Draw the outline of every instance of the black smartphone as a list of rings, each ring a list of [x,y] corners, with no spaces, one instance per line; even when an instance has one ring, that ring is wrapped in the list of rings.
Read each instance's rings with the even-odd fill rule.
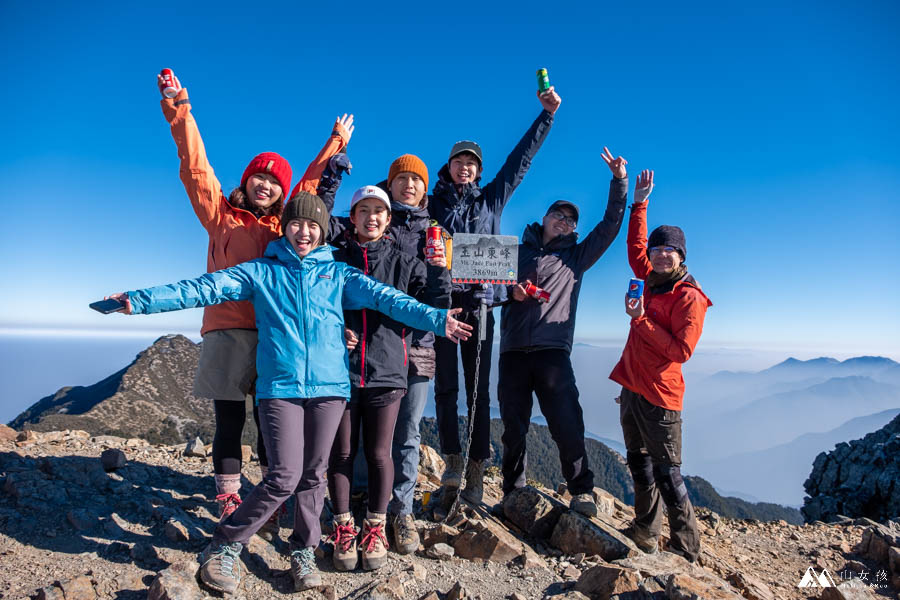
[[[91,303],[89,307],[103,314],[107,314],[124,310],[126,306],[125,303],[113,298],[109,298]]]

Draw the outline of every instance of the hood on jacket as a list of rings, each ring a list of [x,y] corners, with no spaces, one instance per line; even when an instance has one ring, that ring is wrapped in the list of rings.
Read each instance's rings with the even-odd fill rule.
[[[526,226],[522,236],[522,243],[538,249],[544,248],[543,243],[543,226],[538,221]],[[572,233],[554,238],[548,244],[546,249],[551,250],[557,250],[567,248],[575,245],[578,240],[578,233],[573,231]]]
[[[380,253],[392,247],[394,243],[393,237],[389,235],[387,229],[379,240],[370,241],[365,243],[360,243],[356,236],[350,230],[346,230],[337,245],[343,248],[345,252],[361,255],[364,248],[370,257],[376,256]]]
[[[474,182],[463,185],[461,193],[457,193],[457,186],[453,181],[449,171],[449,164],[444,164],[439,171],[438,178],[433,190],[433,195],[446,195],[450,192],[459,198],[463,198],[480,190],[480,184],[483,170],[480,171]]]
[[[284,237],[281,237],[268,244],[264,253],[264,257],[274,259],[286,264],[296,263],[298,264],[303,260],[310,260],[316,262],[328,262],[333,260],[332,255],[334,248],[326,244],[318,246],[301,259],[288,240]]]

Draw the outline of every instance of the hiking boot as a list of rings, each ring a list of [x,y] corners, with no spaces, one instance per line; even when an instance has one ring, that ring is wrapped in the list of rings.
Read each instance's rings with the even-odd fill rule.
[[[235,493],[229,494],[220,494],[215,497],[219,508],[219,520],[221,521],[234,512],[241,503],[241,499],[239,495]]]
[[[461,494],[462,498],[470,503],[477,504],[481,503],[483,498],[483,490],[484,462],[470,459],[468,467],[466,469],[466,482],[465,487]]]
[[[658,536],[654,536],[648,533],[639,531],[632,525],[622,532],[626,537],[630,538],[641,551],[647,554],[656,554],[659,550]]]
[[[235,593],[241,582],[241,571],[240,554],[242,550],[242,544],[238,542],[228,544],[212,542],[207,547],[200,555],[199,560],[201,565],[200,576],[203,583],[213,590],[225,593]]]
[[[353,570],[357,567],[358,559],[357,538],[359,531],[354,525],[351,517],[347,514],[346,518],[336,519],[333,523],[333,533],[329,540],[333,541],[334,546],[333,559],[333,563],[336,570],[341,571],[349,571]]]
[[[385,534],[385,519],[372,519],[366,518],[363,523],[362,538],[360,545],[362,550],[362,566],[364,570],[375,570],[380,568],[387,562],[387,550],[389,546]]]
[[[445,469],[441,478],[441,486],[451,488],[460,488],[463,466],[462,456],[459,454],[450,454],[445,456]]]
[[[317,567],[313,547],[307,547],[301,549],[293,550],[290,557],[291,573],[294,582],[295,592],[304,591],[322,585],[322,579]]]
[[[395,515],[392,520],[393,534],[393,538],[395,542],[395,551],[400,554],[404,555],[413,553],[418,548],[420,540],[419,535],[416,529],[414,519],[411,514]]]
[[[261,538],[269,542],[272,542],[278,538],[280,534],[280,516],[286,512],[284,505],[275,511],[257,532],[257,535]]]
[[[572,510],[588,517],[593,517],[597,516],[598,512],[597,506],[593,494],[589,492],[574,495],[570,501],[569,507]]]

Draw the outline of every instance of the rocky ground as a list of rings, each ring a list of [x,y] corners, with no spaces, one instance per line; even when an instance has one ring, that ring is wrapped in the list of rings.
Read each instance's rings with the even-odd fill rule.
[[[599,516],[591,520],[568,511],[566,492],[526,487],[497,508],[498,478],[489,478],[484,506],[465,506],[461,514],[440,525],[433,520],[442,515],[434,494],[443,464],[434,451],[424,446],[417,498],[418,522],[424,543],[413,556],[392,555],[388,566],[376,572],[335,573],[330,567],[327,543],[318,549],[326,586],[303,594],[293,594],[283,540],[274,545],[255,537],[245,552],[246,581],[238,596],[252,600],[281,597],[427,600],[566,598],[752,598],[757,600],[815,598],[897,598],[900,587],[900,523],[844,519],[834,524],[795,525],[728,520],[700,508],[703,553],[694,566],[667,552],[646,556],[621,534],[631,516],[631,508],[597,488]],[[191,599],[208,597],[196,584],[196,553],[206,545],[215,522],[211,463],[205,447],[151,445],[142,440],[90,435],[82,431],[20,432],[0,427],[0,598],[95,599]],[[826,568],[837,587],[797,587],[809,569],[817,576]],[[244,471],[247,490],[258,480],[258,466],[250,460]],[[281,541],[291,533],[285,522]]]

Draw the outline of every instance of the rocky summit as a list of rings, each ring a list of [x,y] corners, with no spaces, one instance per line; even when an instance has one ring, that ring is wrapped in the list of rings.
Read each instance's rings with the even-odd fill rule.
[[[210,400],[193,396],[191,389],[202,346],[181,335],[167,335],[159,338],[123,369],[90,386],[64,387],[54,394],[41,399],[8,424],[15,429],[27,428],[38,431],[81,430],[97,435],[114,435],[127,438],[138,437],[154,443],[174,444],[198,436],[210,440],[214,431],[213,405]],[[245,428],[244,444],[255,442],[256,425]],[[248,423],[252,423],[252,417],[248,415]]]
[[[434,600],[493,599],[706,599],[895,598],[900,586],[900,521],[845,520],[805,525],[728,519],[706,509],[698,509],[702,539],[702,557],[695,565],[665,551],[650,555],[640,552],[623,533],[633,515],[631,507],[600,488],[595,489],[599,515],[591,519],[569,511],[567,491],[528,486],[501,501],[496,469],[488,472],[484,505],[467,505],[447,519],[437,489],[444,463],[432,449],[423,445],[414,509],[422,544],[414,554],[403,556],[390,552],[388,564],[379,571],[340,573],[330,568],[330,545],[323,542],[317,550],[324,585],[302,594],[293,594],[286,545],[292,519],[290,508],[274,544],[255,537],[243,552],[245,582],[238,597],[252,600],[273,598],[422,599]],[[155,600],[200,599],[210,595],[197,585],[197,553],[208,543],[216,518],[209,447],[197,443],[170,445],[80,431],[18,432],[0,425],[0,598]],[[259,480],[258,463],[248,459],[243,474],[244,494]]]
[[[192,384],[202,347],[181,335],[166,335],[158,339],[123,369],[90,386],[66,387],[40,400],[16,417],[10,424],[13,428],[39,431],[84,430],[93,436],[112,435],[127,438],[137,437],[155,444],[175,445],[198,438],[211,440],[215,428],[211,400],[193,397]],[[782,519],[792,523],[801,523],[803,518],[797,509],[766,503],[752,503],[718,494],[711,484],[699,477],[686,477],[690,497],[695,506],[709,507],[723,516],[771,521]],[[624,502],[633,502],[633,488],[630,474],[622,456],[599,441],[586,438],[586,450],[596,483]],[[554,488],[563,480],[556,446],[547,427],[532,422],[527,437],[529,456],[526,474],[529,479]],[[491,456],[487,464],[500,466],[502,423],[495,418],[491,423]],[[424,418],[420,424],[422,442],[433,447],[439,446],[435,419]],[[257,431],[249,409],[242,437],[243,443],[255,447]],[[460,430],[466,429],[465,418],[461,416]]]
[[[900,515],[900,414],[882,428],[861,439],[839,444],[831,452],[819,454],[814,461],[812,471],[804,486],[807,494],[802,511],[807,520],[833,521],[849,517],[866,517],[880,521]]]

